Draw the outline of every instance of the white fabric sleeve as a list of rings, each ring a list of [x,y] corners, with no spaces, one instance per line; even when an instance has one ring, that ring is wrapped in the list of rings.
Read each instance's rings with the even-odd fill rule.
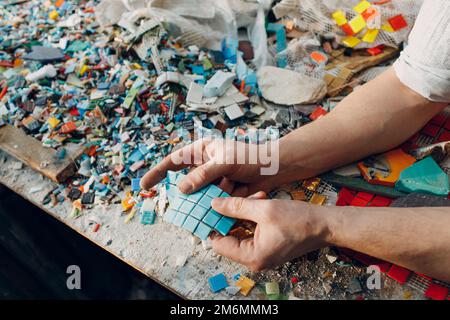
[[[394,64],[394,68],[398,77],[402,83],[414,91],[431,101],[438,102],[450,102],[450,0],[425,0],[419,14],[414,27],[409,37],[408,46],[404,49],[399,58]]]

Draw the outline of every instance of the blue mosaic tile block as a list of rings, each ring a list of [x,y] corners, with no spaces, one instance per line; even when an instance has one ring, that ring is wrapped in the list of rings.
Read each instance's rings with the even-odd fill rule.
[[[234,225],[236,220],[222,215],[211,208],[211,203],[214,198],[221,197],[231,197],[215,185],[211,185],[191,195],[184,195],[178,189],[177,185],[185,175],[179,173],[168,172],[167,176],[163,183],[165,183],[170,206],[164,217],[164,221],[183,228],[205,241],[213,230],[224,236],[228,234]]]

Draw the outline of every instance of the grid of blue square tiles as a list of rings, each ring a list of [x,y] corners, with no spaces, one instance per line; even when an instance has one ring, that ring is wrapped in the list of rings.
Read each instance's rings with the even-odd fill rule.
[[[185,176],[181,173],[169,172],[165,181],[166,188],[169,201],[169,208],[166,213],[164,219],[165,221],[187,230],[203,240],[207,239],[209,235],[213,230],[225,236],[229,233],[236,221],[235,219],[224,216],[212,209],[211,205],[212,199],[220,197],[229,197],[229,195],[216,186],[211,185],[191,195],[184,195],[179,191],[177,186],[180,181]]]

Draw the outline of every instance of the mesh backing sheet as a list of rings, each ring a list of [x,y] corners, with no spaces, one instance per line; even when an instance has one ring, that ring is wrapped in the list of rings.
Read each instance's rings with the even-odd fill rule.
[[[357,13],[352,8],[360,2],[360,0],[329,0],[325,1],[305,0],[283,0],[272,9],[278,19],[286,17],[294,20],[295,25],[299,28],[303,30],[313,31],[322,35],[331,34],[344,37],[346,35],[330,16],[337,10],[341,10],[345,12],[348,20],[352,19]],[[392,0],[391,2],[379,6],[380,12],[382,16],[382,23],[386,23],[386,20],[401,13],[408,22],[408,28],[391,33],[383,30],[381,30],[375,43],[361,43],[356,48],[364,48],[371,47],[382,44],[394,47],[397,47],[401,42],[406,40],[408,35],[411,30],[423,1],[424,0]]]

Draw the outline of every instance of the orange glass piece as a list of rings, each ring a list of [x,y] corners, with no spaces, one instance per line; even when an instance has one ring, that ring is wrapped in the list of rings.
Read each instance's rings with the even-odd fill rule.
[[[344,32],[349,36],[351,36],[355,35],[355,33],[348,23],[345,24],[341,26],[341,27]]]
[[[410,155],[406,153],[401,149],[397,149],[376,157],[376,160],[391,170],[384,176],[380,172],[376,172],[373,174],[370,173],[371,169],[365,166],[364,162],[359,162],[358,167],[365,180],[372,184],[378,185],[382,185],[390,187],[394,187],[396,183],[399,179],[401,172],[415,163],[416,159]]]
[[[238,279],[235,283],[236,286],[241,288],[240,293],[245,296],[248,296],[250,292],[255,285],[255,282],[249,278],[244,276],[240,276],[239,281]]]

